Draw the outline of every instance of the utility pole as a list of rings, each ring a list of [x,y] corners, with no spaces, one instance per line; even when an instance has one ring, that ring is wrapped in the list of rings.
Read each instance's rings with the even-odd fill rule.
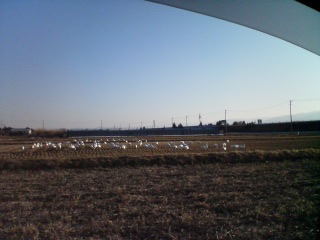
[[[186,116],[186,128],[188,125],[188,121],[187,123],[188,116]]]
[[[102,119],[101,121],[101,131],[102,129]]]
[[[227,110],[225,110],[225,135],[227,135],[227,119],[226,114],[227,116]]]
[[[201,114],[199,114],[199,125],[201,125]]]
[[[292,100],[290,100],[290,118],[291,126],[290,124],[291,130],[291,135],[293,131],[292,122],[292,113],[291,108],[292,104]]]
[[[153,120],[153,128],[155,128],[155,120]]]

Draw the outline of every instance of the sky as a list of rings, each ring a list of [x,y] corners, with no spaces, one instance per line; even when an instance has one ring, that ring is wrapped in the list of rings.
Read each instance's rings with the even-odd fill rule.
[[[251,122],[261,118],[263,122],[276,117],[285,116],[290,120],[290,100],[293,115],[312,112],[316,112],[316,118],[320,120],[320,56],[275,37],[229,22],[187,11],[140,0],[93,0],[48,1],[32,0],[28,1],[2,0],[0,4],[0,116],[1,126],[57,129],[62,128],[112,128],[133,129],[142,127],[171,127],[172,122],[186,126],[198,125],[200,119],[203,124],[214,123],[227,117],[228,123],[235,121]]]

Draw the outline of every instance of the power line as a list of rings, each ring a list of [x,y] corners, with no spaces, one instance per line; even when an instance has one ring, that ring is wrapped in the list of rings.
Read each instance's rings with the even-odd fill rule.
[[[296,99],[290,101],[320,101],[320,98],[315,98],[317,99]]]
[[[303,102],[320,101],[320,98],[312,98],[310,99],[296,99],[286,100],[285,102],[281,102],[277,104],[265,107],[254,109],[241,110],[241,109],[237,110],[222,110],[214,112],[202,114],[190,114],[178,117],[174,117],[161,121],[157,120],[158,125],[163,123],[170,125],[170,121],[173,126],[174,121],[183,121],[182,118],[185,119],[186,126],[196,124],[196,119],[198,115],[199,123],[203,122],[202,121],[202,116],[217,115],[219,114],[221,117],[223,111],[226,113],[236,113],[257,112],[279,107],[280,106],[287,105],[288,101],[290,106],[290,119],[292,122],[292,106],[293,101],[299,102]],[[142,127],[142,122],[127,122],[119,121],[105,120],[101,119],[100,121],[96,119],[91,121],[90,119],[81,121],[81,119],[78,121],[64,121],[50,120],[26,120],[25,121],[19,120],[13,121],[16,123],[21,123],[25,124],[32,123],[37,123],[38,127],[41,123],[43,129],[46,125],[54,123],[57,125],[58,123],[65,124],[71,124],[75,125],[76,124],[81,125],[85,124],[98,123],[97,125],[102,129],[103,127],[102,122],[103,124],[115,127],[115,126],[120,124],[121,129],[121,124],[125,125],[129,124],[130,128],[136,125]],[[147,121],[143,121],[145,126],[150,125],[155,128],[155,120],[151,120]],[[7,123],[11,121],[6,120]],[[281,110],[282,112],[285,110]]]
[[[229,110],[227,111],[236,112],[251,112],[260,111],[273,108],[281,106],[287,104],[287,101],[280,103],[276,105],[271,106],[263,108],[256,109],[246,110]]]

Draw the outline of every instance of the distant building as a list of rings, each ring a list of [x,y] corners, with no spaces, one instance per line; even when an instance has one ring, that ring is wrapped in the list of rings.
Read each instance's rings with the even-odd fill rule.
[[[258,124],[262,124],[262,119],[258,119],[257,122],[258,120]]]
[[[32,133],[32,129],[28,127],[26,128],[12,128],[11,131],[11,135],[20,136],[27,135],[31,135]]]

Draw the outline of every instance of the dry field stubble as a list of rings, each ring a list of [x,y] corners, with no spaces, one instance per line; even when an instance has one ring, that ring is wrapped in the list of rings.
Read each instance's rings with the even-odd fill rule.
[[[26,139],[1,139],[0,156],[1,169],[0,184],[0,236],[4,239],[179,239],[315,239],[319,238],[320,160],[320,138],[316,136],[291,137],[287,136],[233,137],[229,136],[230,143],[246,144],[246,150],[232,151],[229,147],[226,153],[211,147],[205,152],[196,141],[207,142],[211,145],[224,142],[224,137],[209,137],[185,138],[180,140],[193,141],[189,151],[174,151],[166,146],[166,141],[176,141],[180,139],[148,138],[148,142],[159,141],[159,147],[155,149],[113,149],[106,147],[94,150],[89,147],[75,150],[66,148],[61,151],[54,149],[31,149],[34,140]],[[30,147],[24,151],[20,150],[22,145]]]

